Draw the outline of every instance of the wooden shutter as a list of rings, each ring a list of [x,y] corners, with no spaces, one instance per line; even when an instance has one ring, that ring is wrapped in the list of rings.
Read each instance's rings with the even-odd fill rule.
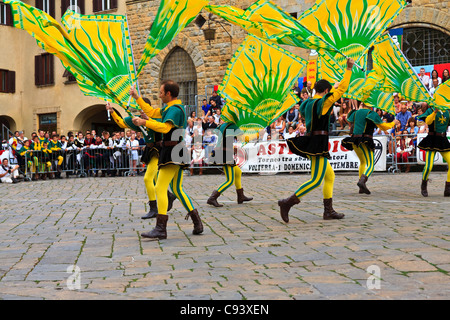
[[[56,8],[55,4],[55,0],[50,0],[49,3],[50,9],[49,7],[50,11],[49,14],[54,18],[56,18],[56,14],[55,9]]]
[[[7,92],[10,93],[15,93],[15,72],[13,71],[8,71],[7,76]]]
[[[93,0],[93,12],[98,12],[102,10],[102,0]]]
[[[78,7],[79,7],[81,12],[79,13],[84,14],[85,14],[85,0],[78,0]]]
[[[35,7],[38,9],[43,10],[43,0],[35,0]]]
[[[42,83],[43,65],[42,60],[42,56],[38,55],[39,56],[35,56],[35,84],[36,86],[40,86]]]
[[[70,5],[70,0],[61,0],[61,17],[62,17],[69,7]]]
[[[13,20],[12,9],[10,4],[4,4],[2,5],[6,6],[6,25],[11,26],[13,26]]]
[[[111,9],[115,9],[118,8],[118,1],[116,0],[111,0]]]
[[[47,57],[49,65],[49,80],[48,84],[53,84],[55,83],[54,78],[54,56],[53,54],[49,54]]]

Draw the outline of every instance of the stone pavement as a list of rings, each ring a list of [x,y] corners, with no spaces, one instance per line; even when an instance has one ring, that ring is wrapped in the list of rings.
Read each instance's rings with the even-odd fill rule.
[[[450,293],[450,198],[443,197],[446,173],[433,171],[429,188],[430,198],[420,197],[420,173],[398,174],[375,174],[367,183],[373,195],[357,195],[356,174],[337,174],[333,207],[347,216],[341,221],[322,221],[321,189],[317,189],[305,197],[302,202],[291,210],[291,223],[283,224],[278,211],[277,200],[291,194],[303,182],[309,179],[308,174],[262,175],[243,175],[243,181],[246,194],[255,198],[253,202],[242,205],[236,203],[234,190],[230,189],[219,199],[225,206],[218,209],[206,205],[206,200],[214,188],[224,180],[224,175],[185,176],[185,188],[199,209],[205,226],[204,235],[192,236],[192,222],[184,219],[186,213],[178,201],[170,213],[167,241],[149,241],[140,237],[141,232],[150,230],[154,223],[139,219],[146,211],[142,177],[115,178],[80,178],[22,183],[15,185],[0,184],[0,299],[230,299],[265,299],[269,300],[308,299],[450,299]]]

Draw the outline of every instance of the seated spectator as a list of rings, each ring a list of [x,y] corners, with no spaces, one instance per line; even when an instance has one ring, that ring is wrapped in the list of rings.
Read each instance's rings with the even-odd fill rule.
[[[222,108],[218,106],[215,100],[210,100],[210,104],[211,106],[207,113],[206,112],[206,117],[210,116],[214,116],[212,115],[216,114],[216,111],[217,109],[221,109]]]
[[[202,175],[202,170],[203,162],[205,158],[205,151],[202,147],[202,145],[200,142],[196,142],[192,152],[192,158],[190,168],[190,173],[192,177],[194,170],[194,166],[197,165],[199,166],[199,175]]]
[[[406,128],[408,120],[412,117],[412,113],[409,111],[407,111],[407,109],[406,105],[402,104],[401,104],[400,108],[400,112],[396,114],[396,120],[398,120],[401,124],[401,128],[399,128],[403,131]]]
[[[346,125],[350,125],[350,124],[347,120],[347,116],[351,109],[348,103],[347,102],[343,102],[340,108],[339,113],[338,121],[340,125],[341,129],[344,129]]]
[[[207,116],[204,123],[203,124],[203,131],[205,131],[205,132],[209,129],[213,129],[217,128],[217,124],[215,123],[214,118],[213,116]]]
[[[214,119],[214,121],[218,126],[220,123],[221,113],[221,109],[216,109],[216,113],[213,115]]]
[[[208,161],[209,157],[210,157],[211,153],[214,149],[215,145],[217,141],[217,137],[212,133],[212,129],[207,129],[206,132],[205,136],[203,138],[203,144],[205,151],[205,161]]]
[[[215,102],[215,106],[219,108],[223,107],[222,106],[222,100],[220,96],[218,95],[217,91],[214,91],[212,94],[212,95],[210,99],[210,103],[212,106],[211,101],[213,101]],[[212,111],[211,115],[214,114]]]
[[[286,114],[286,124],[287,128],[292,127],[296,128],[299,120],[299,109],[296,108],[297,105],[294,105]]]
[[[395,112],[397,115],[400,111],[401,106],[400,99],[399,95],[397,94],[395,94],[394,97],[394,104]]]
[[[277,118],[275,122],[272,125],[272,129],[275,129],[277,136],[281,135],[283,138],[285,133],[286,127],[286,122],[283,117],[282,115],[281,117]]]
[[[416,146],[417,140],[417,136],[419,129],[416,125],[416,121],[414,117],[412,117],[408,120],[408,124],[406,132],[409,134],[414,144],[414,146]]]
[[[188,120],[192,120],[192,121],[196,119],[196,112],[194,111],[193,110],[188,118]]]
[[[446,69],[443,71],[442,78],[442,83],[444,83],[450,79],[450,74],[448,69]]]
[[[430,80],[430,88],[429,93],[430,91],[431,96],[433,96],[436,90],[440,84],[437,79],[432,79],[434,80]]]
[[[19,165],[11,166],[10,167],[8,158],[4,158],[0,167],[0,181],[3,183],[17,183],[19,182],[18,177]]]
[[[294,127],[293,126],[289,126],[288,129],[288,134],[287,132],[284,136],[284,139],[288,139],[293,138],[297,136],[297,132],[294,131]]]

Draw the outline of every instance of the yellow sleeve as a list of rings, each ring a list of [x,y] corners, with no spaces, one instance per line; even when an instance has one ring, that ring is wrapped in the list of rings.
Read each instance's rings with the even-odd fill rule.
[[[162,118],[161,110],[160,108],[156,108],[150,107],[152,106],[148,104],[140,97],[136,100],[138,104],[144,112],[149,118]]]
[[[152,119],[148,119],[150,120],[147,120],[145,126],[156,132],[159,132],[165,134],[169,132],[174,128],[174,126],[171,122],[167,122],[163,123],[156,121]]]
[[[112,111],[111,114],[112,117],[118,126],[122,129],[128,128],[128,127],[123,120],[118,114],[115,113],[117,112]]]
[[[437,113],[433,112],[425,119],[425,123],[428,125],[431,125],[435,120],[436,114]]]
[[[386,131],[393,128],[395,126],[395,122],[394,121],[389,123],[383,123],[377,124],[375,125],[383,131]]]
[[[347,90],[350,84],[351,77],[352,75],[352,71],[350,70],[346,70],[343,79],[336,90],[332,90],[332,96],[329,97],[324,103],[322,110],[322,115],[324,115],[328,113],[329,109],[333,106],[336,101],[338,101]]]

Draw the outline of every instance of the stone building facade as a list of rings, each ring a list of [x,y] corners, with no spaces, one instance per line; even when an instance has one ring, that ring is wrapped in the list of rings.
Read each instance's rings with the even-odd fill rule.
[[[27,136],[40,127],[46,115],[53,115],[57,132],[62,134],[70,130],[80,130],[110,128],[111,122],[107,120],[103,101],[94,98],[83,96],[76,84],[68,82],[62,66],[58,60],[54,60],[54,84],[35,86],[35,70],[34,57],[45,52],[36,45],[36,41],[25,32],[6,25],[0,20],[0,71],[5,70],[15,72],[15,92],[0,92],[0,127],[3,123],[12,130],[25,130]],[[211,94],[213,87],[221,83],[230,59],[247,34],[241,29],[217,17],[209,18],[209,13],[204,10],[200,13],[207,21],[201,29],[193,23],[184,30],[146,66],[139,80],[141,94],[149,98],[154,105],[159,105],[158,92],[160,82],[166,78],[173,78],[183,84],[182,98],[185,104],[195,104]],[[402,28],[406,31],[411,30],[422,30],[425,37],[432,36],[439,50],[430,49],[423,53],[431,61],[439,56],[441,61],[450,62],[450,1],[434,0],[413,0],[389,28]],[[99,13],[127,14],[129,23],[136,64],[139,62],[149,33],[150,26],[159,8],[160,0],[116,0],[117,7]],[[298,16],[313,5],[314,0],[272,0],[289,13]],[[62,11],[59,7],[60,2],[82,2],[86,14],[93,14],[93,0],[56,0],[55,18],[60,21]],[[216,5],[230,5],[246,9],[254,0],[211,0],[210,3]],[[215,40],[210,42],[205,40],[203,30],[209,27],[214,28],[216,32]],[[308,50],[286,47],[289,50],[305,59],[311,58]],[[422,38],[410,40],[411,53],[420,51]],[[35,5],[36,0],[25,0],[24,2]],[[120,107],[115,107],[120,113],[125,114]]]

